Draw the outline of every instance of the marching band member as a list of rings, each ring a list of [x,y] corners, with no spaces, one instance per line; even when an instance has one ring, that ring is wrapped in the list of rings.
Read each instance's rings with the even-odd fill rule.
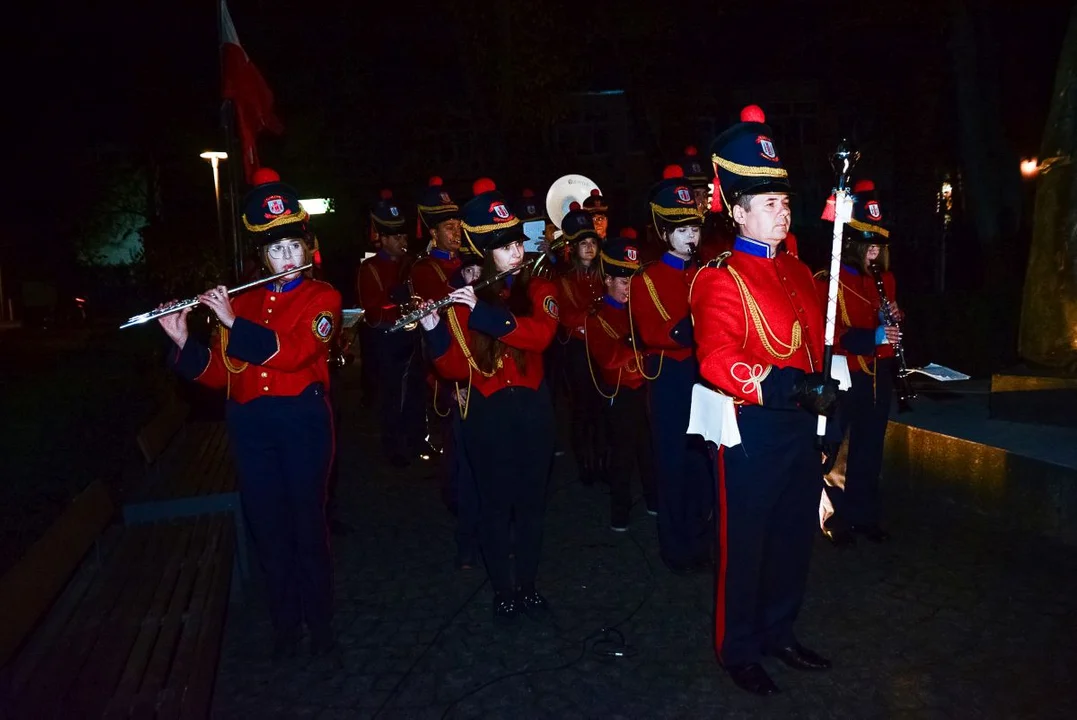
[[[608,212],[609,208],[598,187],[591,190],[589,197],[585,198],[582,204],[582,209],[591,216],[594,229],[599,239],[600,243],[606,239],[608,232]]]
[[[411,266],[410,276],[415,294],[425,300],[438,300],[446,296],[451,290],[449,279],[461,265],[459,254],[461,242],[461,232],[458,207],[444,188],[441,177],[430,178],[428,186],[421,195],[418,206],[418,214],[421,225],[430,233],[434,245],[426,255],[419,259]]]
[[[401,315],[400,307],[408,303],[412,294],[408,282],[407,243],[408,239],[404,214],[393,200],[390,191],[384,189],[370,213],[373,232],[380,245],[378,252],[361,263],[357,277],[357,288],[361,306],[365,311],[363,320],[373,331],[368,338],[379,381],[378,393],[383,452],[395,467],[410,465],[410,457],[422,449],[425,440],[424,411],[425,405],[424,374],[418,358],[418,335],[407,330],[393,333],[387,331]]]
[[[645,266],[632,278],[629,302],[635,344],[650,351],[643,373],[649,382],[650,417],[658,487],[658,531],[663,561],[676,575],[702,571],[709,563],[713,544],[707,518],[712,508],[712,478],[705,452],[687,437],[692,390],[699,373],[693,351],[693,331],[688,302],[689,286],[698,268],[694,260],[703,217],[679,166],[668,166],[661,181],[651,190],[650,205],[655,230],[668,249],[657,262]]]
[[[475,197],[463,207],[464,240],[469,249],[483,257],[482,279],[516,268],[523,269],[476,292],[470,285],[453,291],[444,319],[434,312],[421,320],[428,354],[442,376],[461,382],[463,438],[480,497],[479,542],[494,593],[494,620],[513,621],[521,610],[538,615],[548,611],[547,602],[535,587],[542,542],[546,487],[552,460],[555,428],[551,401],[544,377],[542,356],[557,328],[558,311],[556,286],[541,277],[529,277],[525,268],[522,227],[491,180],[481,179],[474,184]]]
[[[187,317],[190,309],[160,318],[158,322],[176,345],[170,360],[177,372],[186,378],[227,392],[226,416],[231,447],[239,475],[239,490],[244,513],[269,584],[269,606],[275,633],[274,659],[294,655],[304,621],[310,634],[312,654],[321,654],[332,648],[332,571],[325,512],[327,474],[334,454],[332,412],[328,402],[330,345],[341,321],[341,296],[333,287],[297,272],[231,299],[223,286],[209,290],[198,297],[219,319],[220,329],[207,348],[188,334]],[[257,184],[244,201],[243,221],[267,268],[274,274],[301,267],[310,261],[315,236],[295,191],[280,181],[276,173],[264,168],[254,176]]]
[[[880,526],[879,474],[882,466],[884,438],[889,416],[895,371],[894,344],[900,342],[900,328],[887,325],[883,319],[882,301],[872,271],[873,264],[880,270],[886,296],[897,319],[901,319],[900,310],[894,302],[895,280],[889,269],[889,236],[872,180],[861,180],[854,185],[853,218],[844,226],[844,243],[839,281],[835,352],[847,356],[853,387],[840,398],[842,434],[848,433],[848,452],[843,492],[827,487],[836,511],[826,526],[826,536],[838,546],[853,542],[852,531],[874,542],[885,542],[890,536]],[[829,288],[825,271],[818,276],[820,297],[825,300]]]
[[[594,313],[604,293],[597,260],[599,240],[590,215],[573,202],[561,222],[562,238],[570,248],[571,260],[558,279],[560,320],[562,332],[566,335],[563,355],[571,404],[571,439],[581,484],[592,485],[597,480],[605,480],[606,450],[602,425],[602,398],[596,393],[589,370],[584,331],[586,318]]]
[[[627,306],[632,276],[640,267],[636,233],[626,228],[619,237],[606,240],[601,251],[600,262],[606,293],[596,313],[585,318],[585,342],[592,362],[591,378],[599,395],[607,400],[601,404],[608,434],[611,458],[609,477],[610,491],[610,526],[616,533],[627,530],[632,502],[630,483],[634,466],[638,471],[648,513],[656,515],[658,505],[650,431],[648,423],[645,382],[633,348]]]
[[[701,375],[714,389],[735,399],[740,445],[720,449],[718,493],[719,547],[715,617],[715,645],[719,661],[738,686],[757,695],[769,695],[779,691],[759,662],[766,653],[799,670],[825,670],[831,663],[798,643],[792,627],[804,596],[822,482],[819,451],[815,447],[817,415],[830,413],[836,400],[837,383],[822,380],[823,314],[809,268],[780,247],[791,225],[788,172],[782,167],[761,110],[754,106],[741,113],[742,121],[722,133],[713,143],[712,158],[716,175],[715,211],[727,207],[739,231],[730,257],[703,268],[696,277],[690,296]]]
[[[721,213],[709,213],[709,199],[710,185],[713,175],[709,167],[705,166],[695,146],[688,146],[680,163],[686,180],[693,193],[696,204],[704,216],[698,249],[698,259],[701,265],[715,259],[724,252],[729,250],[733,241],[733,234],[730,229],[728,219]]]

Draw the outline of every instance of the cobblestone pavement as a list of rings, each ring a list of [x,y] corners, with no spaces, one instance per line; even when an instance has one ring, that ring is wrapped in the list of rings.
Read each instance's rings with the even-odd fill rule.
[[[232,606],[227,624],[214,703],[215,718],[753,718],[1077,718],[1077,551],[1007,530],[996,522],[908,495],[893,481],[886,494],[892,543],[837,551],[819,536],[798,634],[803,643],[834,660],[834,670],[824,674],[799,674],[771,661],[767,666],[784,694],[761,700],[739,691],[717,667],[711,644],[713,577],[674,577],[659,561],[654,523],[637,504],[628,534],[608,531],[608,500],[601,489],[575,484],[570,454],[558,458],[551,485],[539,586],[556,610],[554,620],[543,625],[525,618],[513,629],[493,626],[490,593],[481,570],[454,570],[453,520],[440,501],[436,480],[416,467],[396,474],[380,463],[374,421],[352,404],[345,419],[348,440],[341,449],[340,516],[357,530],[334,541],[339,658],[310,661],[305,655],[275,667],[268,658],[272,637],[257,577],[248,585],[246,605]],[[605,653],[622,648],[622,658]]]

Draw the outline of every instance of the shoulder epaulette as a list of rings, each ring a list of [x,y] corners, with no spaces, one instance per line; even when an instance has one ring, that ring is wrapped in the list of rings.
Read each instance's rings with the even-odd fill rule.
[[[703,267],[706,268],[721,268],[727,259],[732,255],[732,251],[725,251],[714,259],[706,263]]]

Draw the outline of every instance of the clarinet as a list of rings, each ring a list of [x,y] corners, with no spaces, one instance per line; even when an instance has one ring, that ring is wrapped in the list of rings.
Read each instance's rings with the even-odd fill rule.
[[[907,367],[902,343],[900,339],[892,344],[897,362],[897,369],[894,385],[897,397],[899,412],[903,412],[911,408],[908,401],[916,397],[908,378],[910,373]],[[902,328],[899,322],[893,315],[890,303],[885,291],[882,272],[876,263],[872,262],[869,267],[874,279],[880,299],[884,322],[888,326]]]

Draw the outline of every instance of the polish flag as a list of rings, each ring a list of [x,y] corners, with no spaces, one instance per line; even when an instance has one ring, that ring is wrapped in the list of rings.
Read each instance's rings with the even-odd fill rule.
[[[279,135],[284,129],[273,110],[274,99],[271,91],[257,68],[250,60],[240,43],[225,1],[220,1],[220,28],[222,83],[222,97],[233,102],[236,126],[241,146],[244,172],[248,183],[252,182],[253,173],[260,167],[255,139],[263,129]]]

